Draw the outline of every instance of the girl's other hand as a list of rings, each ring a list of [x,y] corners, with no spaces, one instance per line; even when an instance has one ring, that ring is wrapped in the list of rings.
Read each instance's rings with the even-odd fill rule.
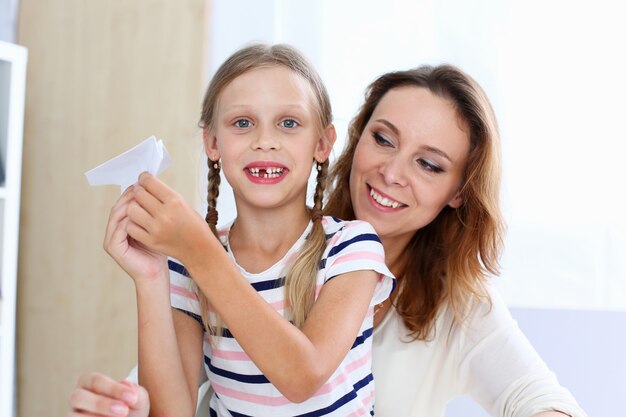
[[[154,280],[161,276],[167,272],[167,260],[165,256],[157,252],[150,250],[130,236],[127,230],[131,222],[128,213],[129,209],[133,203],[135,198],[134,186],[130,186],[122,195],[112,208],[110,214],[106,229],[104,241],[103,245],[106,252],[137,282],[138,279],[143,279]]]
[[[220,244],[213,234],[203,218],[176,192],[151,174],[145,172],[140,175],[138,183],[133,191],[134,199],[129,203],[128,215],[130,222],[127,229],[130,236],[152,250],[166,254],[179,260],[185,264],[191,254],[198,253],[198,248],[208,244],[221,248]]]
[[[144,388],[129,381],[117,381],[105,375],[97,373],[89,373],[81,376],[76,387],[71,396],[70,401],[71,410],[67,417],[90,416],[131,417],[147,417],[150,409],[148,393]]]

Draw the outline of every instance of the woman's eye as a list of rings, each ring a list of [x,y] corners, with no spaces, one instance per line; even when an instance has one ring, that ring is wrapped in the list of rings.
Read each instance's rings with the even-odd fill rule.
[[[283,127],[288,129],[292,129],[298,126],[299,124],[295,120],[291,119],[286,119],[282,121],[281,120],[280,125]]]
[[[379,133],[375,132],[372,133],[372,134],[375,141],[378,145],[385,146],[392,146],[392,143]]]
[[[234,122],[234,125],[239,128],[246,128],[250,127],[250,121],[246,119],[239,119]]]
[[[418,163],[421,167],[427,171],[435,173],[440,173],[444,171],[441,167],[427,160],[423,159],[418,159]]]

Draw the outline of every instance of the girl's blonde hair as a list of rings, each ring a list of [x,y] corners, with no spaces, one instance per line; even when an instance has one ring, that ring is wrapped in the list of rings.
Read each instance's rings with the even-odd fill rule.
[[[325,128],[332,123],[332,111],[329,97],[320,77],[305,57],[294,48],[285,44],[271,45],[256,44],[241,49],[233,54],[222,64],[213,77],[204,96],[200,124],[203,129],[213,130],[219,96],[229,83],[239,76],[255,69],[282,66],[291,70],[309,83],[314,99],[313,109],[319,136],[324,136]],[[317,164],[317,183],[314,195],[314,206],[311,212],[313,225],[307,240],[287,274],[285,280],[285,291],[287,303],[291,310],[294,324],[301,328],[314,302],[316,277],[323,252],[326,247],[326,238],[321,219],[324,192],[327,180],[328,168],[328,160]],[[217,236],[217,198],[219,194],[220,174],[219,162],[208,159],[208,187],[207,202],[208,206],[206,220],[213,233]],[[214,324],[210,322],[208,316],[208,300],[201,291],[197,291],[201,306],[203,324],[210,334],[220,334],[222,325],[218,319]]]
[[[431,336],[437,314],[444,302],[448,302],[453,310],[456,323],[461,321],[473,297],[488,298],[485,283],[489,274],[498,274],[505,227],[499,204],[500,179],[501,175],[499,134],[494,113],[486,94],[472,78],[457,68],[449,65],[436,66],[422,66],[412,70],[387,73],[375,80],[366,90],[364,103],[350,124],[346,148],[336,162],[330,176],[332,188],[325,212],[347,220],[355,218],[349,190],[349,180],[356,146],[377,105],[385,94],[392,89],[410,86],[428,89],[432,93],[449,101],[455,108],[458,116],[469,128],[470,149],[460,193],[463,199],[462,205],[456,209],[446,206],[430,224],[416,231],[404,252],[403,271],[394,301],[394,305],[410,332],[412,338],[426,340]]]

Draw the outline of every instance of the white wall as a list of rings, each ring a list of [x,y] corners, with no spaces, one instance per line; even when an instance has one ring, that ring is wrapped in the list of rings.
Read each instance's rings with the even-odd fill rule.
[[[405,69],[423,64],[452,63],[467,71],[485,88],[494,105],[502,133],[505,174],[503,200],[509,227],[502,277],[496,280],[510,306],[626,310],[626,220],[622,214],[626,199],[621,182],[626,176],[623,150],[626,134],[621,122],[626,92],[626,60],[621,40],[626,39],[626,28],[619,24],[622,15],[612,1],[579,2],[530,0],[525,2],[474,0],[455,0],[446,2],[393,0],[383,3],[372,0],[329,1],[280,0],[242,1],[214,0],[212,8],[210,73],[237,48],[250,41],[287,42],[301,49],[315,63],[331,94],[339,137],[335,152],[342,150],[346,127],[361,102],[364,87],[378,75],[389,70]],[[222,223],[233,216],[232,203],[221,198]]]

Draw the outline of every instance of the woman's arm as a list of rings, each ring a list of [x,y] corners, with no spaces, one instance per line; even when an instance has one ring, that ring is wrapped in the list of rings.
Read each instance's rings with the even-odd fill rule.
[[[578,405],[567,389],[563,388],[514,321],[503,301],[495,289],[490,288],[492,306],[485,302],[476,305],[466,322],[460,326],[460,332],[465,332],[460,347],[459,377],[462,385],[461,390],[468,393],[493,415],[508,417],[515,417],[523,415],[558,416],[586,417],[585,413]]]
[[[150,409],[149,398],[146,390],[142,387],[128,381],[117,381],[103,374],[93,372],[81,375],[70,399],[70,410],[68,417],[140,417],[147,417]]]

